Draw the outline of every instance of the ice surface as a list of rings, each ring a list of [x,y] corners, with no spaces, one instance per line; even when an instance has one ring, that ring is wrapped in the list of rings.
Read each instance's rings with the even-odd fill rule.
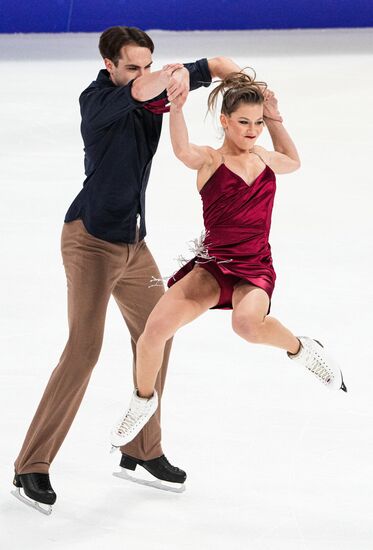
[[[111,473],[118,468],[119,455],[108,454],[109,430],[119,411],[128,404],[132,387],[129,335],[114,302],[109,305],[103,351],[81,408],[50,472],[58,498],[52,516],[45,517],[20,504],[10,495],[13,463],[51,371],[57,363],[67,338],[66,285],[59,247],[63,216],[83,182],[83,157],[77,96],[101,69],[96,34],[0,36],[1,99],[0,106],[1,364],[0,549],[101,549],[109,545],[134,550],[284,550],[371,550],[373,546],[372,512],[373,508],[372,307],[373,184],[369,164],[372,158],[373,30],[169,33],[151,32],[156,44],[155,67],[167,61],[188,61],[204,56],[229,55],[243,66],[251,66],[277,92],[285,122],[299,149],[303,168],[294,174],[278,177],[278,191],[273,217],[271,243],[278,278],[271,312],[296,333],[318,337],[341,364],[349,393],[330,393],[287,359],[286,354],[274,349],[249,345],[232,333],[228,311],[211,311],[176,335],[163,404],[163,446],[168,459],[188,471],[187,491],[179,496],[115,479]],[[165,119],[163,135],[154,163],[147,198],[148,243],[165,276],[177,269],[175,258],[188,250],[187,241],[199,236],[202,228],[201,205],[192,174],[172,156]],[[209,117],[204,121],[208,89],[191,93],[185,110],[191,136],[196,143],[218,145],[218,131]]]

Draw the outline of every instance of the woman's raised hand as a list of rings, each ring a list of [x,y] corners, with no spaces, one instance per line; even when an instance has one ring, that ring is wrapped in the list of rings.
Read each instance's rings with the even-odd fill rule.
[[[264,105],[263,114],[264,118],[277,121],[279,122],[283,122],[283,119],[279,111],[278,106],[278,101],[275,96],[274,92],[266,88],[263,92],[264,98],[264,102],[263,107]]]
[[[180,66],[172,67],[172,71],[170,79],[166,88],[168,100],[179,108],[183,106],[187,98],[189,91],[189,71],[182,65]],[[170,70],[167,68],[170,66],[166,66],[166,70]]]

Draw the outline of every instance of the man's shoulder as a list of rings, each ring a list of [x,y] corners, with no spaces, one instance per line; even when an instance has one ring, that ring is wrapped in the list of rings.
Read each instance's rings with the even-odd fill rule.
[[[109,74],[105,69],[101,69],[103,70],[100,70],[95,80],[94,80],[83,90],[82,94],[92,91],[99,90],[104,88],[113,87],[113,83],[110,79]]]
[[[103,69],[99,71],[96,80],[93,80],[81,93],[79,97],[80,104],[86,98],[90,97],[99,93],[103,90],[108,89],[114,87],[110,79],[107,71]]]

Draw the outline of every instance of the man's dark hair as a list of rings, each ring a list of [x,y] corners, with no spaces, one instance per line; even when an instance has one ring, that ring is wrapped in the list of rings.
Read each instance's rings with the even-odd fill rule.
[[[117,66],[120,58],[120,51],[122,47],[131,44],[147,48],[153,53],[154,49],[154,45],[153,42],[147,33],[135,27],[115,26],[107,29],[101,34],[99,42],[99,50],[102,57],[109,59]]]

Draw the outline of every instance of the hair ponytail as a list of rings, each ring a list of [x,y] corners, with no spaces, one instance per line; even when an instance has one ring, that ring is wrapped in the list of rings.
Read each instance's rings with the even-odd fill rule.
[[[208,100],[208,111],[214,111],[216,107],[218,97],[221,92],[223,99],[221,111],[224,114],[229,115],[235,111],[240,103],[262,104],[264,101],[263,91],[267,88],[267,83],[255,80],[256,76],[255,70],[250,68],[253,73],[253,77],[243,71],[230,73],[226,75],[209,95]]]

